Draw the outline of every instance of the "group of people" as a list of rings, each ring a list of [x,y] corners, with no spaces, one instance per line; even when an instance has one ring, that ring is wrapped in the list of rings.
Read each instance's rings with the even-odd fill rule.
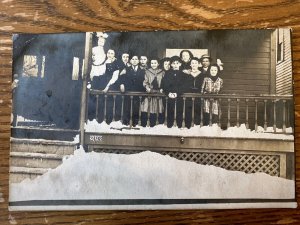
[[[140,120],[142,126],[146,126],[147,120],[150,121],[150,126],[154,126],[157,122],[162,123],[167,119],[167,126],[171,128],[174,124],[174,117],[178,127],[182,126],[184,120],[186,127],[191,127],[193,114],[194,120],[194,124],[199,125],[201,120],[201,106],[203,109],[203,119],[204,125],[208,124],[210,112],[215,118],[219,112],[219,104],[217,100],[211,101],[207,99],[201,100],[201,98],[186,98],[185,103],[181,96],[185,93],[199,93],[203,94],[207,93],[218,94],[222,87],[224,81],[220,77],[223,66],[219,59],[216,64],[212,64],[212,60],[210,56],[206,54],[200,58],[194,57],[191,51],[187,50],[182,50],[179,56],[168,57],[161,59],[154,57],[149,58],[145,55],[140,56],[133,54],[131,55],[127,52],[123,52],[120,59],[116,59],[116,53],[113,49],[109,49],[106,53],[106,58],[103,63],[99,63],[96,52],[93,52],[93,63],[90,75],[91,81],[91,88],[97,90],[101,90],[105,93],[108,91],[117,91],[122,93],[131,92],[136,92],[159,93],[164,94],[169,98],[166,102],[165,98],[157,97],[144,97],[134,96],[131,99],[129,95],[125,95],[123,104],[121,96],[117,96],[115,99],[109,94],[106,99],[102,95],[97,99],[99,107],[98,121],[103,121],[105,116],[106,123],[110,123],[114,114],[117,120],[123,115],[123,122],[126,126],[132,118],[132,126],[136,126]],[[106,114],[103,113],[103,109],[104,101],[106,101]],[[90,116],[95,111],[89,106]],[[92,103],[95,100],[95,96],[91,96]],[[97,51],[103,51],[103,48],[98,50],[99,44],[96,48]],[[185,119],[183,116],[183,110],[185,110]],[[165,108],[167,111],[165,119]],[[113,104],[115,111],[113,112]],[[121,111],[123,107],[123,113]]]

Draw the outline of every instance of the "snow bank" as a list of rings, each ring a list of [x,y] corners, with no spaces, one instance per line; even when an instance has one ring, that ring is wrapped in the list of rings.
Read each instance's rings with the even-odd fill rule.
[[[138,129],[127,129],[117,130],[125,127],[129,127],[124,125],[119,121],[110,123],[109,125],[103,121],[100,125],[96,120],[91,121],[87,121],[85,125],[85,132],[97,132],[115,134],[135,134],[156,135],[179,136],[188,137],[186,136],[203,137],[223,137],[246,138],[274,139],[290,140],[294,140],[294,135],[268,133],[273,132],[273,128],[268,128],[266,133],[262,127],[258,127],[258,131],[256,132],[246,128],[245,124],[243,124],[239,127],[231,127],[226,130],[222,130],[216,123],[211,126],[202,126],[204,127],[196,126],[189,128],[191,129],[183,128],[177,128],[179,127],[169,128],[162,124],[151,127],[147,127],[137,126]],[[292,133],[292,128],[288,128],[285,132]],[[281,132],[281,130],[277,128],[277,132]]]
[[[273,177],[263,173],[250,174],[234,171],[228,171],[224,169],[212,166],[207,166],[180,160],[148,151],[137,154],[128,155],[101,153],[85,153],[83,149],[75,151],[74,155],[64,160],[62,165],[33,180],[28,179],[18,184],[11,184],[10,189],[10,201],[34,200],[83,199],[175,199],[228,198],[269,198],[273,199],[294,198],[294,181],[276,177]]]

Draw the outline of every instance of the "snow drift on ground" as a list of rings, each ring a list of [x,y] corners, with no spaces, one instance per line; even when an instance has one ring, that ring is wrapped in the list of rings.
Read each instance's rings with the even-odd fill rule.
[[[275,134],[269,132],[273,132],[273,128],[269,127],[265,132],[263,127],[258,127],[257,132],[251,130],[246,128],[245,124],[243,124],[239,127],[231,127],[226,130],[222,130],[216,123],[211,126],[202,126],[204,127],[196,126],[189,128],[191,129],[184,128],[180,128],[176,127],[170,128],[162,124],[151,127],[147,127],[137,126],[136,129],[127,129],[117,130],[125,127],[129,127],[124,125],[119,121],[110,123],[109,126],[105,121],[100,124],[95,120],[91,121],[88,121],[85,125],[85,132],[94,132],[124,134],[135,134],[158,135],[176,136],[180,136],[187,137],[185,136],[208,137],[223,137],[246,138],[274,139],[290,140],[294,140],[294,136],[290,134]],[[292,128],[287,128],[286,131],[288,133],[292,133]],[[277,132],[281,132],[281,130],[277,128]]]
[[[287,198],[294,198],[294,181],[277,177],[273,177],[263,173],[250,174],[234,171],[228,171],[224,169],[213,166],[201,165],[191,162],[183,161],[156,153],[149,151],[131,155],[100,153],[86,153],[81,149],[75,151],[74,155],[64,160],[62,165],[33,180],[27,179],[18,184],[11,184],[10,189],[10,201],[34,200],[75,199],[182,199],[186,198],[190,199],[195,198],[270,198],[276,199]]]

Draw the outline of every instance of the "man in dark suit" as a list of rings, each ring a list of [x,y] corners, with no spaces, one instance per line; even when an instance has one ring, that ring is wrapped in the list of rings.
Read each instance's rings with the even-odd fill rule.
[[[145,76],[145,70],[141,69],[139,66],[139,60],[138,56],[134,55],[133,55],[130,60],[131,66],[127,68],[126,69],[126,73],[120,76],[120,91],[123,92],[145,92],[145,87],[144,89],[143,83]],[[132,113],[131,110],[131,100],[129,96],[125,96],[124,107],[124,117],[123,124],[129,124],[130,120],[131,117],[132,121],[132,125],[135,126],[138,124],[139,116],[140,101],[139,96],[134,96],[132,102]]]

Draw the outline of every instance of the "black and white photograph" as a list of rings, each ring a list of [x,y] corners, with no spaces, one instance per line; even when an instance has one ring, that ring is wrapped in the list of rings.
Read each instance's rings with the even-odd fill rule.
[[[294,110],[291,37],[293,32],[287,28],[272,29],[123,32],[100,32],[45,34],[13,34],[12,104],[9,191],[9,210],[81,210],[200,209],[261,208],[297,208],[295,196]]]

